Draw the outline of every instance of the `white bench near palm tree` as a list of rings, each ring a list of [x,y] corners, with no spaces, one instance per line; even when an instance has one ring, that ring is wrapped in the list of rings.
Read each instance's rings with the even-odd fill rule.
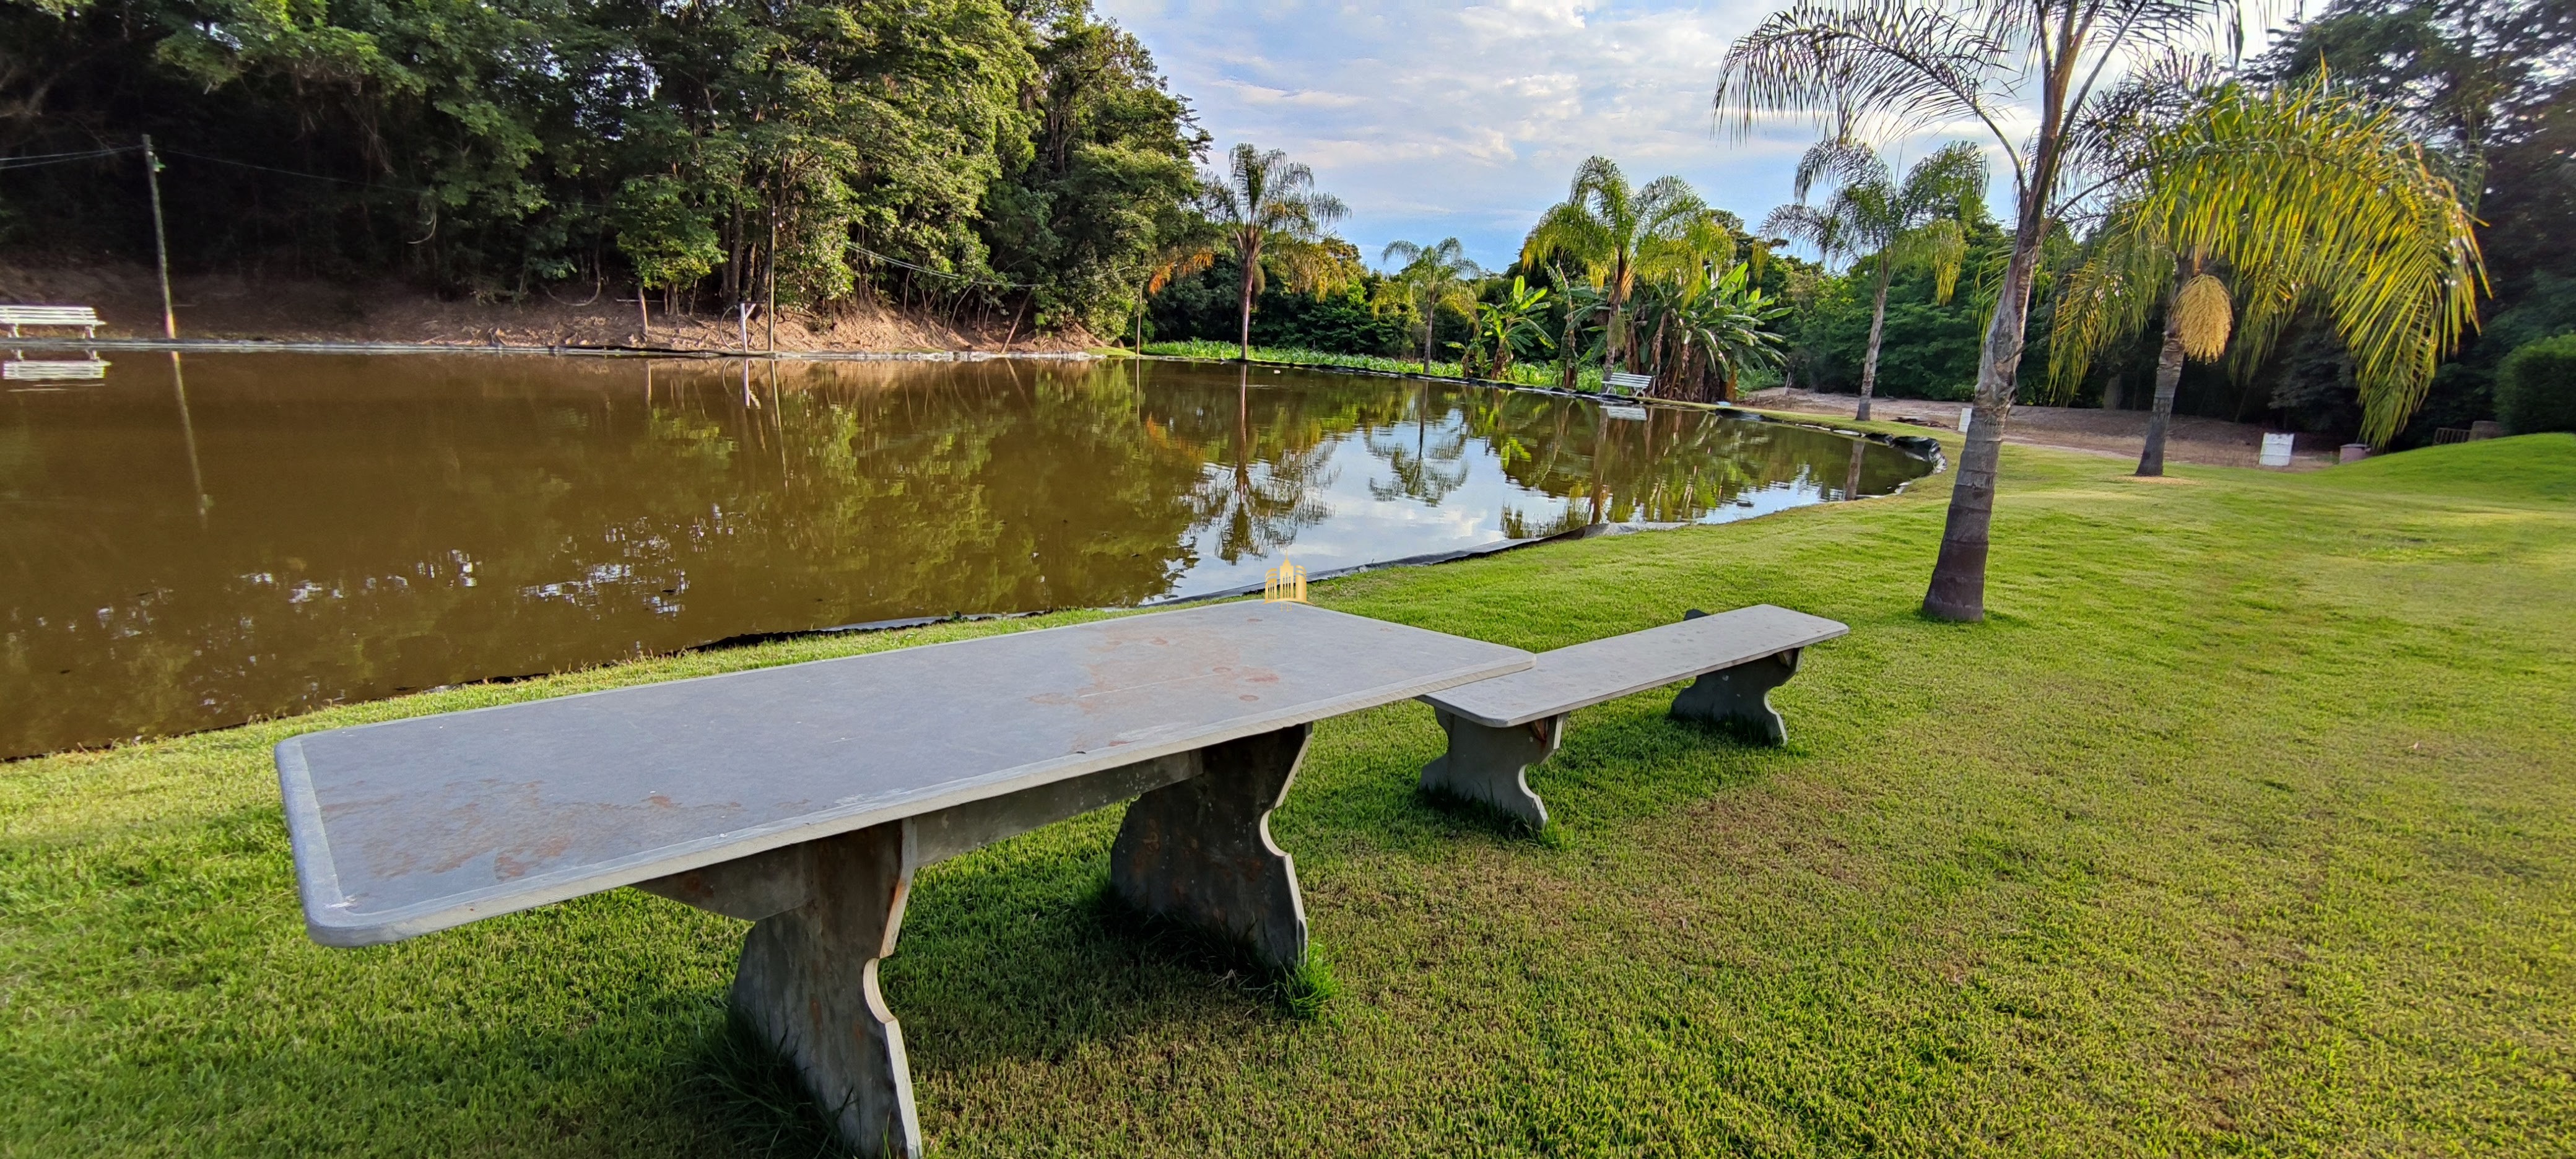
[[[20,327],[31,326],[83,328],[85,337],[94,338],[96,329],[105,324],[93,308],[85,306],[11,304],[0,304],[0,323],[8,326],[12,337],[23,337]]]
[[[1653,376],[1620,371],[1607,371],[1603,377],[1604,388],[1620,393],[1632,394],[1651,388]]]
[[[1526,772],[1558,750],[1571,712],[1658,686],[1694,679],[1672,702],[1671,717],[1718,725],[1759,744],[1785,745],[1786,726],[1767,695],[1794,675],[1805,647],[1849,633],[1842,623],[1770,605],[1757,605],[1715,615],[1693,611],[1682,622],[1545,652],[1528,670],[1421,696],[1433,709],[1448,739],[1448,750],[1421,770],[1422,788],[1491,806],[1537,830],[1548,824],[1546,805],[1528,786]]]

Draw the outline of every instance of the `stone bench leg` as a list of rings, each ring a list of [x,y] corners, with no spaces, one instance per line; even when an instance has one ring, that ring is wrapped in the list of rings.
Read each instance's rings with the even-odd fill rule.
[[[842,1139],[864,1155],[917,1159],[923,1148],[901,1028],[886,1006],[878,984],[879,961],[894,950],[911,880],[908,825],[899,821],[775,852],[784,875],[802,875],[807,892],[803,905],[759,919],[747,934],[731,1002],[791,1063]]]
[[[1290,969],[1304,963],[1309,933],[1291,858],[1272,841],[1266,824],[1270,813],[1283,801],[1306,747],[1312,726],[1301,725],[1211,746],[1195,753],[1201,769],[1188,779],[1146,792],[1130,805],[1111,851],[1111,883],[1125,901],[1144,912],[1184,922],[1247,947],[1259,960],[1275,968]]]
[[[1518,726],[1495,728],[1471,721],[1435,706],[1437,718],[1449,741],[1446,753],[1422,767],[1421,784],[1424,789],[1483,803],[1540,830],[1548,820],[1544,802],[1526,784],[1526,770],[1548,758],[1560,746],[1566,715],[1558,715]]]
[[[1790,679],[1797,670],[1801,649],[1790,650],[1704,674],[1677,695],[1669,713],[1675,719],[1697,720],[1733,729],[1774,747],[1786,743],[1785,722],[1768,701],[1768,693]]]

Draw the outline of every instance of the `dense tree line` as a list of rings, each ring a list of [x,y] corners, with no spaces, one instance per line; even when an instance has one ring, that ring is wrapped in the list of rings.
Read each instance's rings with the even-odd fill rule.
[[[479,297],[650,286],[673,308],[720,308],[776,290],[782,303],[823,308],[869,289],[921,304],[1023,314],[1031,326],[1119,329],[1132,315],[1158,235],[1193,190],[1192,160],[1206,144],[1183,100],[1168,91],[1142,44],[1076,0],[926,0],[898,6],[847,0],[366,0],[288,5],[239,0],[6,0],[0,3],[0,167],[0,226],[12,251],[79,259],[152,253],[139,156],[65,157],[154,137],[164,157],[173,256],[183,267],[266,269],[335,276],[397,274]]]
[[[2396,445],[2420,445],[2438,429],[2496,416],[2496,370],[2509,353],[2549,335],[2576,329],[2576,76],[2576,7],[2533,0],[2338,0],[2236,72],[2255,85],[2306,85],[2323,76],[2338,91],[2392,108],[2471,204],[2492,294],[2479,303],[2480,325],[2434,376],[2430,391]],[[2176,409],[2187,413],[2351,435],[2363,426],[2363,406],[2350,353],[2323,318],[2302,313],[2259,361],[2187,364],[2182,375]],[[1989,299],[1970,292],[1941,303],[1930,271],[1899,269],[1890,289],[1878,389],[1901,396],[1964,399],[1972,392]],[[1870,318],[1868,287],[1855,277],[1829,275],[1792,288],[1790,375],[1797,383],[1842,391],[1858,390]],[[2139,333],[2106,349],[2065,402],[2131,409],[2147,407],[2158,358],[2161,311]],[[1997,268],[2011,241],[1990,219],[1968,228],[1969,270]],[[2044,359],[2055,302],[2048,290],[2056,270],[2044,265],[2029,324],[2030,357]],[[2026,375],[2019,392],[2024,401],[2059,400],[2045,381]],[[2062,262],[2077,254],[2069,236],[2053,257]],[[1874,251],[1852,259],[1853,270],[1869,269]]]

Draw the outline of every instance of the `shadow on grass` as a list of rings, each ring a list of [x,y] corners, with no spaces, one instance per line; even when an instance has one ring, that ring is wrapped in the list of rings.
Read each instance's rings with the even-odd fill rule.
[[[820,1109],[803,1090],[792,1065],[769,1044],[746,1018],[730,1010],[705,1033],[686,1065],[682,1107],[710,1133],[728,1144],[729,1153],[766,1159],[808,1158],[851,1154],[836,1140]]]
[[[1274,1006],[1288,1016],[1311,1021],[1324,1018],[1329,1001],[1341,991],[1321,946],[1310,941],[1305,961],[1285,969],[1258,961],[1248,945],[1136,908],[1119,895],[1106,872],[1093,877],[1083,907],[1106,935],[1131,945],[1137,955],[1213,978],[1217,983]]]
[[[1542,848],[1563,849],[1566,843],[1564,829],[1552,814],[1546,826],[1534,828],[1517,815],[1506,812],[1486,802],[1422,786],[1417,782],[1414,793],[1415,803],[1424,810],[1437,814],[1462,829],[1491,837],[1499,841],[1534,843]]]
[[[1335,986],[1329,968],[1319,956],[1298,972],[1274,972],[1255,961],[1244,948],[1181,924],[1138,912],[1118,897],[1107,876],[1106,847],[1119,813],[1106,814],[1030,834],[938,868],[917,879],[899,949],[886,963],[886,998],[903,1025],[916,1073],[972,1070],[997,1061],[1057,1061],[1077,1053],[1080,1046],[1181,1024],[1206,1025],[1321,1016]]]

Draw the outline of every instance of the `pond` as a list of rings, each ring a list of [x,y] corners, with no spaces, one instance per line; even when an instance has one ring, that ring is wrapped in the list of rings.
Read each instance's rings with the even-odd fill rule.
[[[0,411],[0,706],[0,756],[199,729],[451,683],[542,673],[744,636],[916,616],[1130,605],[1254,585],[1283,558],[1319,571],[1614,523],[1714,522],[1895,489],[1932,468],[1912,454],[1807,428],[1660,406],[1626,419],[1586,400],[1488,388],[1172,362],[764,363],[496,356],[128,355],[94,381],[12,380]]]

